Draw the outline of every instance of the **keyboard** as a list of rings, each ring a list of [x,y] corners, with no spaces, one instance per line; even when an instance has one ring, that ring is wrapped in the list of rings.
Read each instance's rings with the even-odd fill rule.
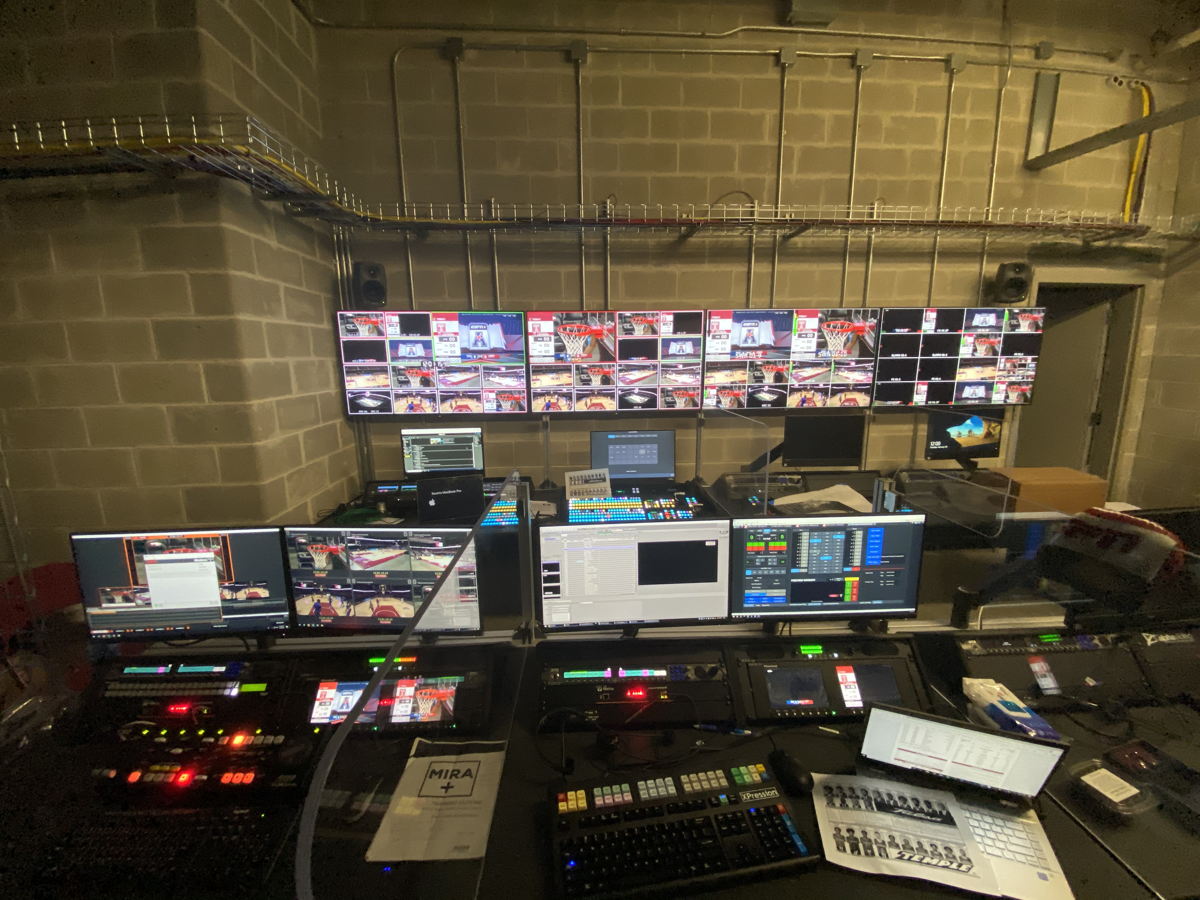
[[[212,808],[154,809],[100,813],[77,821],[53,843],[44,857],[38,880],[64,888],[88,885],[88,896],[170,896],[177,891],[184,896],[219,888],[239,892],[265,881],[294,822],[294,811],[279,808],[219,807]]]
[[[678,892],[731,880],[741,881],[778,874],[816,863],[819,859],[799,831],[791,807],[770,769],[762,762],[728,768],[619,780],[612,778],[577,784],[551,795],[553,869],[559,894],[565,897],[602,897],[662,890]]]
[[[1051,867],[1040,828],[1020,820],[1009,814],[997,813],[985,809],[963,804],[965,817],[974,837],[985,853],[993,857],[1006,859],[1041,868]]]

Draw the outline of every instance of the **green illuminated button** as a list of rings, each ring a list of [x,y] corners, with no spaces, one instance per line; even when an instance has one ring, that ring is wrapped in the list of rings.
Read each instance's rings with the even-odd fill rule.
[[[799,652],[806,655],[818,655],[823,653],[823,645],[800,645]]]
[[[265,692],[267,688],[267,683],[241,683],[239,686],[239,690],[244,693]]]

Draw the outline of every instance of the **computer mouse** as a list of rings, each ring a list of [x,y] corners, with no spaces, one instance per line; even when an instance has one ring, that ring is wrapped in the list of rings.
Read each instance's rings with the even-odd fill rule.
[[[787,794],[795,796],[812,792],[814,783],[811,773],[789,754],[782,750],[777,749],[768,754],[768,760],[778,779]]]

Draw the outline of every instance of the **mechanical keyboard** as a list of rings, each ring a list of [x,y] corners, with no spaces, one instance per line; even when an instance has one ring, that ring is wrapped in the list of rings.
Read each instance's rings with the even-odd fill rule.
[[[819,858],[799,832],[789,802],[783,795],[771,770],[761,762],[681,774],[596,780],[553,793],[551,801],[553,866],[558,892],[565,897],[604,897],[636,892],[698,888],[719,881],[764,877],[815,863]]]

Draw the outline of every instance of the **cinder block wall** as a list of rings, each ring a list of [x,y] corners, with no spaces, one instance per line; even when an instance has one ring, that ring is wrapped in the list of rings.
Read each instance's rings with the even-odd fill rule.
[[[958,51],[944,205],[979,209],[987,205],[997,104],[1003,92],[993,206],[1119,212],[1131,148],[1117,145],[1035,175],[1022,169],[1036,61],[1031,50],[1005,51],[947,45],[747,31],[727,38],[700,37],[742,27],[779,25],[779,4],[582,3],[569,6],[514,2],[405,5],[306,1],[321,18],[365,29],[317,28],[328,159],[354,190],[382,202],[400,200],[399,151],[402,147],[409,202],[440,204],[503,202],[570,205],[578,202],[575,70],[564,49],[571,39],[586,38],[591,51],[581,68],[583,197],[586,203],[665,204],[774,203],[778,184],[783,204],[847,203],[855,71],[849,59],[800,57],[788,72],[782,180],[775,179],[781,72],[771,51],[896,53],[924,58]],[[391,275],[391,305],[442,308],[480,307],[514,309],[600,307],[607,301],[614,308],[765,306],[772,302],[772,240],[741,237],[643,234],[586,237],[582,268],[577,235],[505,234],[472,239],[470,280],[462,237],[355,235],[354,256],[383,262]],[[853,238],[843,291],[843,241],[802,237],[782,242],[773,300],[777,306],[975,305],[980,293],[981,241],[944,237],[932,273],[930,240],[876,240],[868,285],[866,239]],[[875,60],[864,70],[854,198],[857,204],[936,206],[949,76],[941,60]],[[1012,41],[1147,54],[1154,29],[1175,27],[1171,3],[1061,2],[1013,5]],[[1000,2],[861,2],[843,2],[833,28],[1001,40]],[[1141,113],[1135,92],[1110,84],[1106,74],[1128,66],[1059,50],[1048,65],[1065,68],[1054,130],[1056,146],[1125,121]],[[1139,441],[1141,395],[1131,398],[1114,497],[1148,502],[1158,445]],[[713,477],[755,456],[763,427],[722,422],[704,432],[702,476]],[[1169,215],[1174,209],[1182,126],[1156,131],[1145,215]],[[487,426],[491,465],[540,469],[544,455],[537,424],[505,423]],[[873,416],[867,463],[885,469],[907,462],[920,416]],[[604,421],[572,418],[552,425],[552,476],[586,461],[586,432]],[[1070,266],[1075,256],[1034,239],[990,243],[982,270],[990,275],[1000,261],[1029,258]],[[438,45],[448,34],[464,37],[467,49],[459,68],[466,197],[458,167],[454,70]],[[378,468],[387,475],[401,471],[395,426],[371,426]],[[680,428],[682,472],[691,475],[691,420],[660,418],[644,425]],[[691,32],[692,36],[578,35],[585,28]],[[1146,299],[1141,347],[1155,347],[1156,292]],[[1182,85],[1153,82],[1160,109],[1185,98]],[[1126,261],[1090,256],[1081,263],[1111,267],[1114,282],[1129,281]],[[781,436],[780,419],[763,418],[773,443]],[[487,27],[554,29],[525,35]],[[605,297],[605,258],[610,259],[611,290]],[[482,31],[454,30],[454,22],[480,26]],[[446,29],[408,30],[399,26],[444,25]]]
[[[31,565],[70,559],[66,533],[85,529],[307,521],[356,492],[357,471],[352,434],[337,405],[331,318],[335,294],[329,228],[291,218],[233,183],[202,176],[166,178],[134,174],[0,183],[0,338],[6,347],[0,374],[4,460],[18,518],[20,547],[5,548],[4,559],[21,558]],[[322,134],[314,93],[315,55],[311,30],[286,2],[129,2],[114,4],[25,3],[0,6],[0,111],[5,121],[53,117],[216,112],[254,113],[311,151]]]

